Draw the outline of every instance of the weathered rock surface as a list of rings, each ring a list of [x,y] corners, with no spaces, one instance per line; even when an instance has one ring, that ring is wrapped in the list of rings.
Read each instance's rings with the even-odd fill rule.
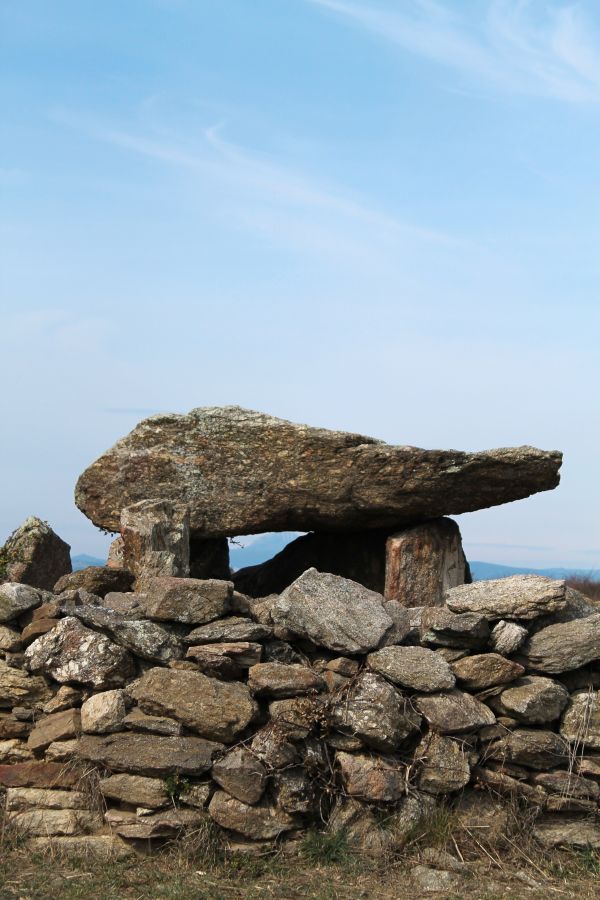
[[[297,820],[285,811],[266,801],[253,805],[246,804],[223,791],[216,791],[212,798],[208,808],[209,815],[222,827],[234,831],[254,840],[267,839],[274,839],[282,833],[295,827]]]
[[[528,638],[528,631],[525,627],[514,622],[501,620],[492,629],[490,641],[492,647],[499,655],[508,656],[517,651]]]
[[[325,683],[322,677],[307,666],[295,664],[288,665],[279,663],[261,663],[254,666],[249,670],[248,685],[251,691],[258,696],[265,696],[277,699],[293,697],[315,691],[322,691],[325,687]]]
[[[460,790],[466,786],[470,779],[470,768],[465,750],[460,745],[457,741],[439,734],[431,733],[423,738],[416,751],[415,757],[421,761],[421,768],[419,773],[418,782],[419,789],[434,795],[440,795]]]
[[[492,620],[509,618],[514,619],[529,620],[558,611],[566,606],[566,582],[535,575],[515,575],[505,578],[482,581],[453,588],[446,593],[444,600],[449,609],[456,613],[476,613]]]
[[[155,622],[140,618],[141,612],[122,613],[98,606],[81,605],[73,608],[73,615],[87,626],[105,631],[119,644],[144,660],[166,663],[174,659],[180,659],[183,655],[183,647],[180,641],[168,630]]]
[[[331,714],[333,724],[342,731],[360,738],[366,745],[385,752],[394,752],[402,742],[416,733],[421,723],[421,717],[411,706],[404,696],[377,673],[367,672],[362,674],[344,695],[335,700]]]
[[[521,652],[519,659],[529,669],[554,674],[571,671],[600,658],[600,612],[587,617],[548,626],[532,636]]]
[[[244,670],[259,664],[262,657],[262,645],[252,642],[241,641],[237,642],[225,642],[193,646],[188,649],[186,657],[196,663],[201,671],[223,677],[241,678]]]
[[[375,803],[389,803],[397,801],[406,793],[406,769],[402,766],[397,761],[371,755],[338,752],[337,758],[344,787],[347,793],[354,797]]]
[[[96,694],[88,698],[81,707],[81,729],[87,733],[105,734],[120,730],[123,720],[127,713],[127,696],[125,691],[117,689]]]
[[[504,713],[526,724],[542,724],[554,721],[559,718],[569,699],[568,692],[564,686],[553,680],[545,677],[525,676],[503,691],[499,697],[499,703]]]
[[[357,583],[341,577],[308,569],[273,602],[271,609],[271,617],[274,623],[295,635],[309,640],[317,646],[325,647],[336,652],[355,654],[367,652],[377,647],[394,625],[394,621],[385,608],[383,597]],[[406,634],[409,628],[408,616],[406,616]]]
[[[126,774],[117,774],[101,779],[99,785],[101,793],[105,797],[129,804],[150,809],[160,808],[169,804],[170,800],[164,781],[160,779]]]
[[[214,764],[212,771],[212,777],[227,793],[246,804],[255,805],[261,798],[266,788],[267,770],[259,758],[247,748],[241,746],[233,749]]]
[[[463,649],[484,647],[489,638],[489,627],[485,617],[475,613],[456,614],[444,607],[424,608],[420,615],[420,636],[423,643],[435,646],[453,647]]]
[[[98,829],[103,822],[99,814],[86,810],[72,809],[33,809],[25,811],[21,811],[14,814],[14,822],[22,834],[42,836],[78,835]]]
[[[562,737],[553,732],[530,728],[518,728],[508,734],[503,738],[490,744],[486,752],[489,759],[512,763],[535,769],[547,769],[560,766],[566,762],[568,744]]]
[[[17,652],[22,649],[21,631],[5,625],[0,625],[0,651]]]
[[[570,697],[561,722],[560,731],[561,735],[571,743],[595,749],[600,749],[600,692],[583,690],[575,693]]]
[[[87,809],[90,804],[90,799],[85,793],[76,790],[44,789],[25,787],[7,788],[6,795],[6,809],[12,812],[35,808],[54,809]]]
[[[203,815],[194,810],[178,808],[169,808],[137,817],[135,813],[122,812],[111,810],[105,814],[105,819],[111,826],[117,835],[127,839],[146,840],[181,835],[187,830],[198,827],[203,821]]]
[[[256,642],[272,636],[272,631],[269,627],[256,622],[249,618],[234,616],[230,616],[193,629],[183,640],[184,644],[195,645],[210,644],[220,642],[234,642],[243,641]]]
[[[551,816],[537,821],[533,828],[533,834],[540,843],[547,847],[568,846],[600,848],[600,827],[595,822],[575,817],[567,817]]]
[[[459,526],[450,519],[442,518],[391,535],[386,542],[386,564],[384,596],[388,600],[396,600],[406,607],[424,606],[429,607],[442,605],[445,592],[449,589],[471,580],[467,562],[463,551]]]
[[[62,684],[71,682],[87,685],[99,690],[122,686],[133,673],[133,660],[126,650],[111,641],[105,636],[83,626],[78,619],[69,616],[61,619],[55,628],[32,643],[25,652],[25,661],[31,672],[47,674]]]
[[[10,708],[21,705],[27,705],[48,700],[51,696],[51,692],[45,680],[41,677],[35,677],[22,670],[11,667],[5,662],[0,659],[0,708]]]
[[[429,723],[432,730],[444,734],[451,734],[477,730],[482,727],[495,724],[496,718],[490,709],[469,694],[455,689],[446,693],[431,694],[413,698],[415,705]]]
[[[257,708],[246,686],[239,683],[226,683],[194,671],[153,668],[144,674],[129,690],[130,695],[136,700],[143,711],[151,715],[166,716],[177,720],[203,737],[217,741],[232,742],[241,734],[255,716]]]
[[[191,531],[199,536],[212,537],[273,531],[350,530],[386,527],[489,507],[554,488],[558,483],[561,454],[525,447],[470,453],[390,446],[364,436],[308,427],[237,407],[199,408],[186,415],[159,415],[144,421],[81,474],[75,493],[77,506],[97,525],[117,532],[122,509],[147,498],[157,496],[189,507]]]
[[[54,741],[66,740],[78,736],[81,730],[81,715],[79,710],[69,709],[62,712],[55,713],[47,716],[37,722],[28,739],[28,748],[34,752],[40,752],[44,750]]]
[[[12,533],[0,551],[0,581],[14,582],[50,591],[59,578],[71,572],[70,546],[57,535],[48,524],[36,517],[29,517],[19,528]]]
[[[64,576],[58,580],[54,587],[54,593],[59,594],[72,590],[83,590],[91,594],[104,598],[108,592],[126,592],[131,591],[134,579],[132,573],[125,569],[106,566],[92,566]]]
[[[134,574],[135,578],[161,576],[187,577],[190,573],[190,552],[189,515],[186,507],[175,505],[166,500],[156,499],[150,501],[146,499],[122,509],[120,527],[123,544],[123,558],[125,567]]]
[[[5,623],[10,622],[16,619],[24,613],[40,605],[42,601],[41,594],[35,588],[19,583],[8,582],[0,585],[0,623]]]
[[[174,735],[174,736],[181,735],[183,731],[183,726],[175,720],[167,717],[159,716],[150,716],[144,713],[137,707],[136,707],[123,718],[122,723],[124,727],[133,731],[145,732],[153,734]]]
[[[541,786],[549,792],[579,799],[600,799],[600,786],[595,782],[587,778],[579,776],[567,771],[536,773],[531,780],[536,784]]]
[[[214,579],[201,580],[189,578],[161,577],[144,580],[144,586],[146,615],[151,619],[162,621],[170,621],[193,625],[202,625],[227,614],[229,610],[234,586],[231,582]]]
[[[62,765],[52,762],[44,762],[33,761],[10,765],[0,765],[0,785],[7,787],[61,788],[71,788],[76,785],[80,777],[80,772],[74,767],[67,768]]]
[[[192,736],[178,737],[133,733],[129,732],[101,736],[84,734],[79,738],[77,751],[79,757],[104,766],[116,772],[122,772],[158,778],[177,773],[196,776],[210,769],[215,756],[224,749],[223,745]]]
[[[523,674],[525,670],[520,664],[511,661],[496,653],[487,653],[464,657],[452,664],[452,670],[457,678],[466,689],[480,691],[493,686],[512,682]]]
[[[369,667],[374,671],[403,687],[422,692],[433,692],[453,688],[455,684],[455,678],[448,663],[435,652],[426,648],[409,646],[405,647],[392,646],[383,648],[368,655],[367,660]]]

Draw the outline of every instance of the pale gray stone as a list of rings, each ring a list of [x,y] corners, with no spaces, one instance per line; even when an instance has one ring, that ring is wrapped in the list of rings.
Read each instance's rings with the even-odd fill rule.
[[[564,582],[537,575],[515,575],[505,578],[481,581],[452,588],[445,595],[445,602],[449,609],[456,613],[477,613],[491,620],[498,619],[514,619],[529,620],[560,610],[566,606],[566,586]]]
[[[383,648],[368,655],[367,662],[372,670],[384,676],[396,684],[413,690],[425,692],[433,692],[452,688],[455,684],[455,678],[448,663],[435,652],[426,648],[409,646],[405,647],[395,647]]]

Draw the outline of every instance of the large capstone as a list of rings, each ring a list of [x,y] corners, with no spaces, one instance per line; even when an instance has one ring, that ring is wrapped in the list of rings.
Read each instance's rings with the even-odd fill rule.
[[[82,473],[76,488],[76,505],[98,526],[117,532],[122,509],[153,496],[189,507],[191,532],[201,538],[274,531],[355,531],[367,528],[384,528],[498,505],[557,487],[562,456],[559,452],[520,447],[472,453],[392,446],[365,436],[309,427],[237,407],[198,408],[186,415],[166,414],[146,419]]]

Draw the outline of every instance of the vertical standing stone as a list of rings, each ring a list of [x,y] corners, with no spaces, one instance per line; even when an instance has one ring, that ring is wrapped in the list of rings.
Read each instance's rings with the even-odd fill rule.
[[[190,553],[189,516],[187,508],[173,504],[167,500],[156,499],[141,501],[122,510],[121,517],[121,534],[123,541],[123,557],[125,567],[135,575],[138,589],[141,585],[140,581],[148,578],[169,576],[186,577],[190,575]]]
[[[402,531],[390,536],[387,541],[386,558],[385,599],[396,601],[407,607],[430,606],[443,606],[444,591],[470,581],[470,573],[462,547],[460,531],[457,524],[449,518],[441,518]]]

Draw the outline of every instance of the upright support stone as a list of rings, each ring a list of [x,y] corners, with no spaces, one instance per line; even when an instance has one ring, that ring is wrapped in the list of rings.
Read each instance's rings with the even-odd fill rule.
[[[190,551],[189,516],[187,508],[172,503],[166,500],[155,499],[141,501],[122,510],[121,517],[121,536],[123,540],[123,558],[125,567],[134,574],[139,588],[140,582],[149,578],[166,576],[187,577],[190,573]]]
[[[387,539],[386,554],[385,599],[396,601],[407,607],[443,606],[445,590],[471,581],[470,571],[463,551],[459,526],[450,518],[442,518],[398,532]]]

